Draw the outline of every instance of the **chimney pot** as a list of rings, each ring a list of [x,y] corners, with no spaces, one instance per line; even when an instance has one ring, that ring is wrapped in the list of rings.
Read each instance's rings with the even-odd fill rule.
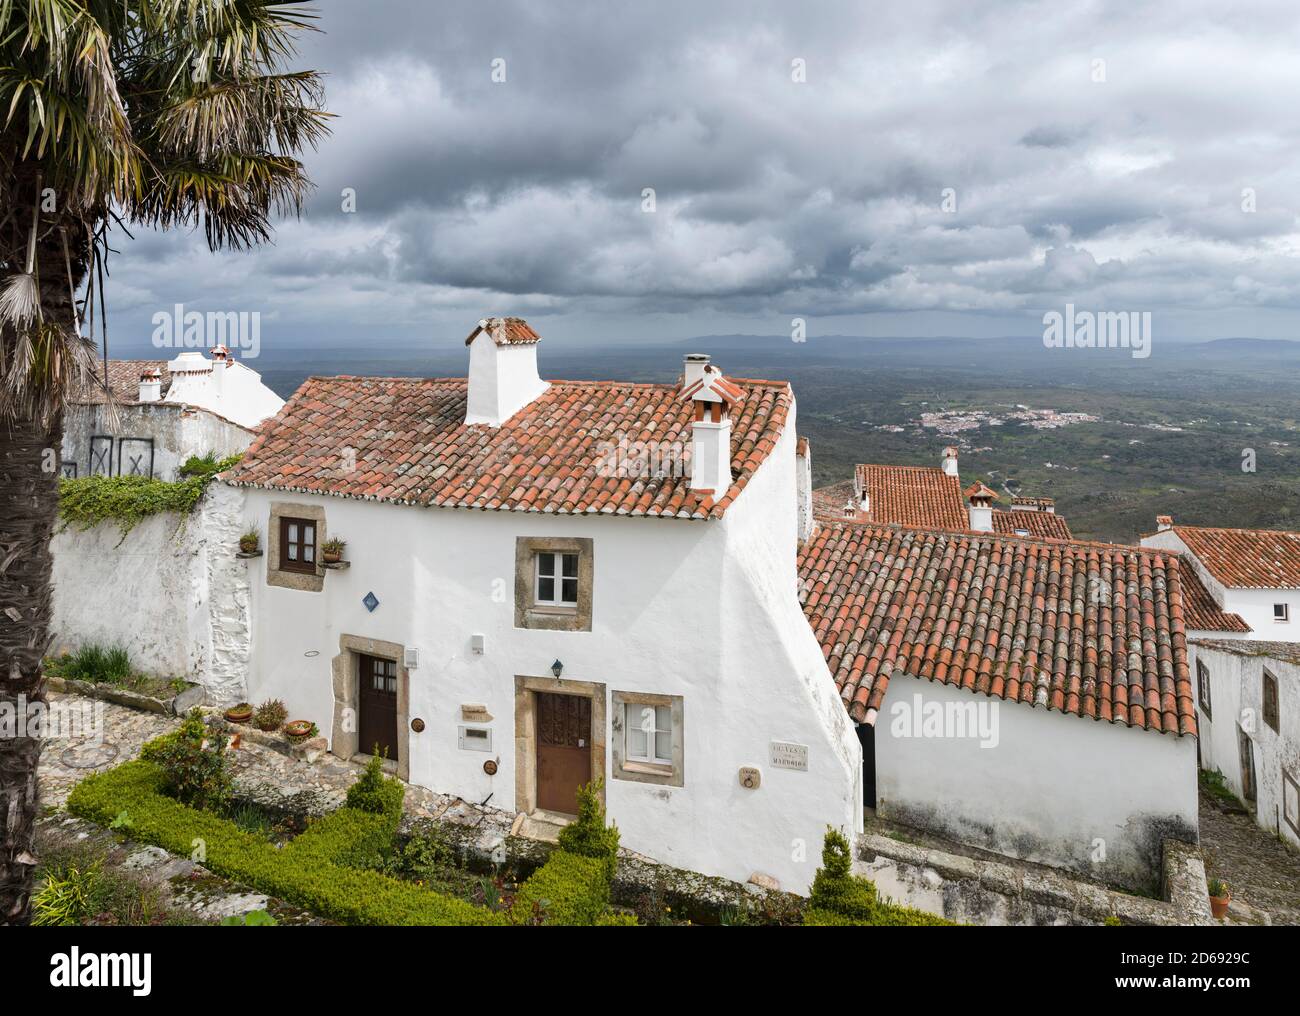
[[[143,372],[140,376],[139,382],[138,401],[142,403],[156,402],[161,399],[161,372],[156,369],[150,369]]]
[[[1174,523],[1172,516],[1166,515],[1161,515],[1156,517],[1157,529],[1158,532],[1166,531],[1172,528]]]
[[[550,386],[538,376],[536,352],[540,337],[521,317],[483,318],[465,341],[470,353],[465,421],[467,425],[481,424],[498,427],[539,396]]]
[[[702,353],[689,353],[684,356],[683,379],[682,384],[684,390],[702,378],[711,361],[710,355]]]
[[[941,461],[942,469],[945,475],[956,477],[959,475],[958,470],[958,447],[949,445],[944,448]]]

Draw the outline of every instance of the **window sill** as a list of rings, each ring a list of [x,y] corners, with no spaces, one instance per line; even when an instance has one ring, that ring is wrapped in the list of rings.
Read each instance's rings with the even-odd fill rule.
[[[631,761],[623,763],[622,770],[626,772],[652,776],[670,777],[674,774],[672,764],[661,764]]]
[[[542,605],[536,604],[528,607],[529,613],[561,617],[576,617],[578,612],[576,607],[568,607],[549,605]]]
[[[323,568],[329,570],[345,570],[350,568],[351,561],[339,561],[337,562],[324,562],[322,565]]]

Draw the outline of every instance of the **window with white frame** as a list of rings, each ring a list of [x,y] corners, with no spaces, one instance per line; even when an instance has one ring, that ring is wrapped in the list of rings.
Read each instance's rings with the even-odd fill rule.
[[[613,729],[611,739],[615,779],[680,787],[684,785],[683,697],[679,696],[614,690],[612,694],[611,718]]]
[[[671,708],[666,705],[654,705],[626,702],[624,718],[626,742],[625,758],[629,761],[668,767],[672,766],[672,725]]]
[[[579,554],[573,553],[539,552],[535,558],[534,603],[539,606],[577,609],[579,580],[578,575]]]
[[[1273,606],[1273,617],[1276,622],[1289,622],[1289,605],[1286,603],[1275,603]]]

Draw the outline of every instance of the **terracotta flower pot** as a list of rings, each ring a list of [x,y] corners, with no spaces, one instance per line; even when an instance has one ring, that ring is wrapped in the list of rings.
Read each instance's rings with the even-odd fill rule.
[[[225,711],[224,717],[228,722],[237,723],[246,723],[250,721],[253,715],[253,710],[251,707],[243,708],[233,707]]]
[[[252,553],[258,550],[259,544],[257,540],[248,538],[241,538],[239,542],[239,548],[244,553]]]
[[[298,720],[287,722],[283,729],[286,736],[293,741],[299,741],[307,739],[310,735],[312,725],[310,721]]]
[[[1231,892],[1223,896],[1209,896],[1212,914],[1214,918],[1219,919],[1223,918],[1227,913],[1231,899]]]
[[[323,551],[323,560],[327,563],[338,563],[341,559],[341,552]]]

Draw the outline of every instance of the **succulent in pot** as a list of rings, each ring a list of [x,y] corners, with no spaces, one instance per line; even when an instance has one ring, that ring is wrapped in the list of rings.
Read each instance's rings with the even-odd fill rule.
[[[285,722],[287,718],[287,709],[282,701],[278,700],[268,700],[259,705],[254,713],[253,724],[260,730],[270,732],[278,730]]]
[[[1218,920],[1226,915],[1231,899],[1231,889],[1227,882],[1217,878],[1210,878],[1207,883],[1212,915]]]
[[[293,720],[285,724],[283,730],[290,741],[302,741],[318,735],[320,731],[314,722],[306,720]]]
[[[252,719],[254,711],[253,705],[244,702],[235,705],[227,709],[224,713],[224,717],[228,722],[237,723],[247,723]]]
[[[326,563],[338,563],[342,558],[342,554],[346,546],[346,541],[337,537],[332,537],[324,542],[321,546],[323,558]]]
[[[254,553],[259,549],[260,543],[260,533],[256,527],[252,527],[240,536],[238,543],[241,552],[248,554]]]

